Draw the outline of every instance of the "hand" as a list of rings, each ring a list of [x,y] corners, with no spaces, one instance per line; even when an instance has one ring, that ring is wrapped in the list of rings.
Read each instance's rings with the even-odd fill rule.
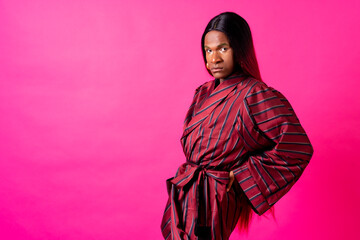
[[[233,171],[230,171],[229,174],[229,183],[227,185],[227,189],[226,187],[227,192],[230,190],[233,183],[235,176],[234,178],[234,174]]]

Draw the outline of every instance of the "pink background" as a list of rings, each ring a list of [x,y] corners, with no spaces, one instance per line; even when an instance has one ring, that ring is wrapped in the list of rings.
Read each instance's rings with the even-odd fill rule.
[[[163,1],[69,0],[65,1],[33,0],[0,0],[0,239],[59,239],[64,240],[161,239],[160,222],[167,198],[165,179],[173,176],[178,166],[185,161],[179,141],[184,117],[196,87],[211,79],[203,65],[200,48],[200,40],[203,29],[212,17],[223,11],[236,11],[248,21],[252,30],[261,72],[265,82],[282,92],[292,104],[315,149],[312,161],[294,188],[276,204],[276,221],[269,217],[255,217],[248,235],[241,239],[294,239],[358,239],[360,189],[359,185],[360,99],[358,95],[359,83],[360,2],[355,0],[313,1],[238,1]],[[238,233],[234,232],[231,239],[238,239]]]

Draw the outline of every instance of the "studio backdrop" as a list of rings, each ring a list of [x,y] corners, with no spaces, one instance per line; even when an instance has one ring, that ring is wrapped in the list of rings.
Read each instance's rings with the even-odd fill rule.
[[[275,206],[276,221],[269,215],[254,218],[248,234],[241,236],[235,231],[230,239],[266,240],[359,239],[358,224],[360,194],[359,179],[360,160],[358,152],[360,140],[359,56],[360,2],[355,0],[309,1],[209,0],[205,1],[87,0],[0,0],[0,239],[19,240],[65,240],[162,239],[160,225],[167,198],[165,182],[185,160],[180,143],[184,118],[197,86],[213,79],[206,71],[202,58],[200,39],[205,26],[212,17],[224,11],[236,12],[247,20],[252,30],[257,57],[264,82],[283,93],[291,103],[314,148],[314,155],[299,181]]]

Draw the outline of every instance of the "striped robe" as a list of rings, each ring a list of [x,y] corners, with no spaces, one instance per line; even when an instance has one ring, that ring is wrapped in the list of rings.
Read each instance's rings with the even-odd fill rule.
[[[241,75],[228,77],[215,88],[215,81],[209,81],[197,88],[191,105],[186,116],[181,142],[186,159],[185,163],[180,166],[175,176],[167,180],[169,198],[166,205],[161,225],[162,234],[165,239],[228,239],[238,220],[240,205],[239,196],[246,196],[255,212],[260,215],[264,213],[282,197],[296,182],[308,164],[313,152],[312,146],[293,109],[285,97],[278,91],[255,79]],[[226,185],[229,180],[229,173],[232,169],[236,178],[230,191],[226,192]],[[201,234],[205,234],[203,238],[197,238]]]

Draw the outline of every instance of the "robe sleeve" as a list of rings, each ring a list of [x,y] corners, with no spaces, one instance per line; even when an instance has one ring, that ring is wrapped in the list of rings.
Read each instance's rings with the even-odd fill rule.
[[[244,162],[238,167],[233,169],[235,177],[241,188],[249,200],[254,211],[260,215],[265,212],[290,190],[290,189],[299,178],[308,164],[313,152],[313,148],[293,109],[287,99],[278,91],[261,82],[259,82],[248,92],[243,101],[244,106],[243,111],[239,115],[239,119],[241,126],[239,134],[242,136],[245,147],[249,154]]]

